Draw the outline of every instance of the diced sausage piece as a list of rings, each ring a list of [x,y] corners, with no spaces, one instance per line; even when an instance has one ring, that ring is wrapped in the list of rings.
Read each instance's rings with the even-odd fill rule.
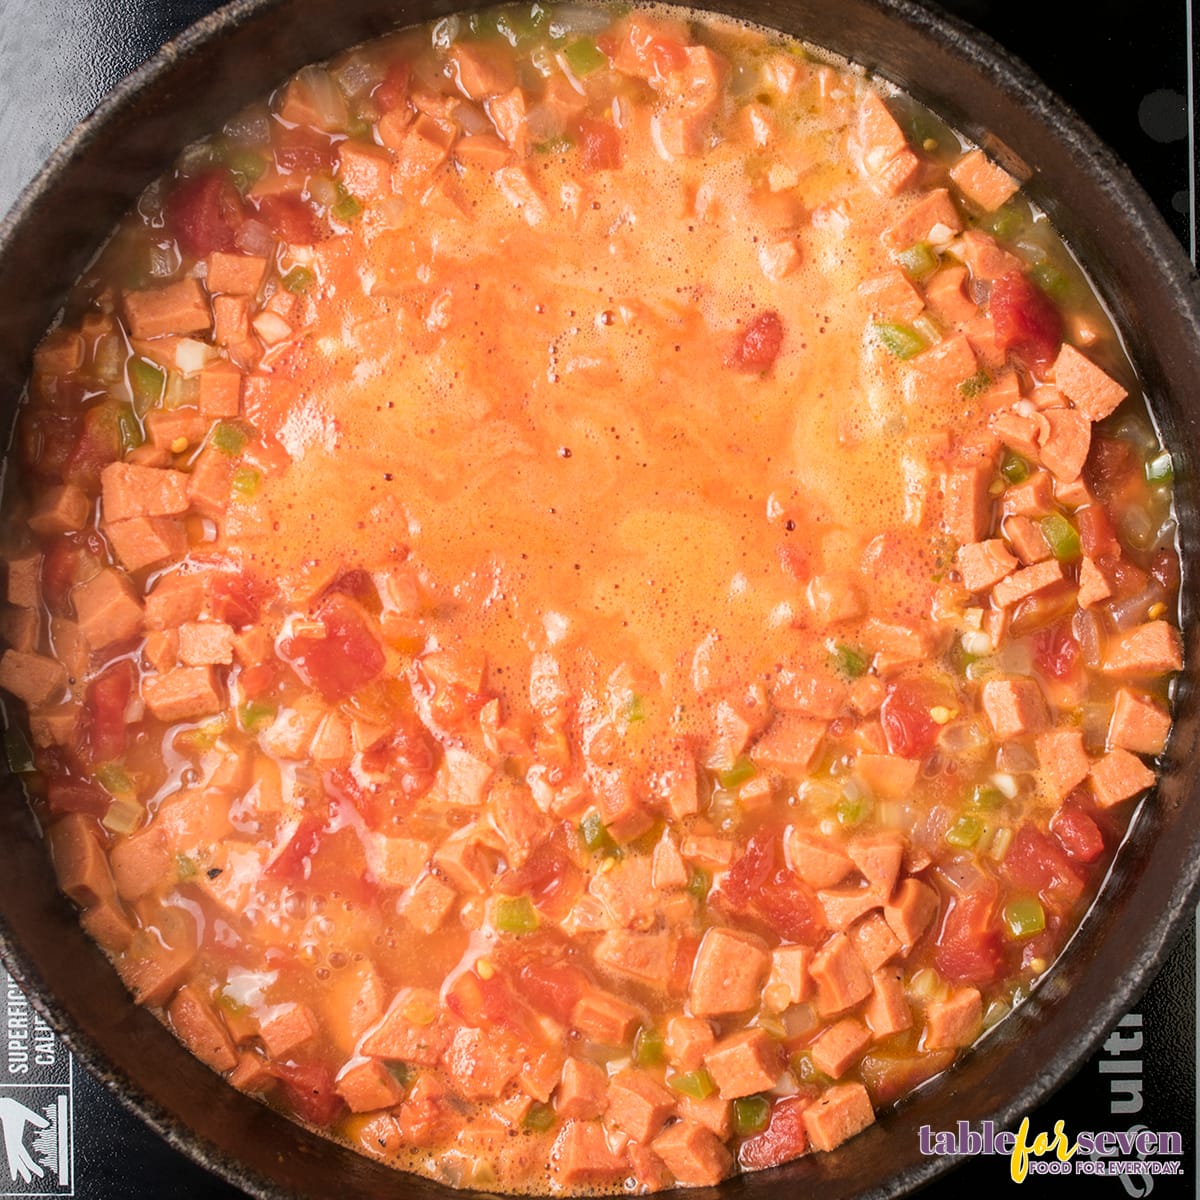
[[[7,560],[6,598],[10,604],[20,607],[35,608],[39,605],[41,591],[40,587],[42,556],[38,551],[12,557]]]
[[[961,545],[979,542],[987,536],[992,524],[992,498],[989,490],[994,473],[990,460],[981,460],[954,468],[947,473],[944,481],[943,524],[944,530]]]
[[[68,813],[49,827],[46,835],[60,889],[81,907],[87,908],[112,898],[115,892],[108,862],[95,831],[96,827],[93,819],[81,813]]]
[[[438,1062],[449,1040],[448,1032],[439,1024],[434,1022],[438,1002],[436,993],[410,987],[399,993],[378,1026],[363,1039],[360,1053],[393,1061],[403,1061],[422,1066],[432,1066]]]
[[[1038,471],[1020,484],[1010,485],[1004,492],[1002,503],[1003,512],[1006,516],[1017,515],[1032,517],[1042,517],[1056,510],[1052,477],[1045,471]]]
[[[204,575],[176,571],[161,576],[147,597],[145,607],[145,619],[147,628],[154,630],[173,630],[185,622],[194,621],[200,616],[206,601],[206,583]]]
[[[212,326],[212,318],[203,287],[197,279],[190,277],[159,288],[125,293],[124,310],[132,336],[136,338],[152,338],[167,335],[182,335],[208,332]]]
[[[788,864],[799,877],[814,888],[832,887],[843,881],[855,866],[849,856],[838,847],[815,834],[791,825],[785,836],[785,849]]]
[[[136,517],[173,516],[186,512],[189,506],[187,491],[188,476],[184,473],[172,470],[132,465],[122,462],[114,462],[105,467],[101,473],[103,517],[108,522],[113,523]]]
[[[565,1121],[577,1119],[587,1120],[600,1116],[604,1109],[608,1091],[608,1076],[602,1067],[587,1060],[576,1057],[568,1057],[562,1067],[561,1080],[555,1095],[555,1105],[559,1118]]]
[[[810,972],[817,988],[817,1010],[822,1017],[837,1015],[852,1007],[870,995],[873,986],[871,977],[845,934],[837,931],[825,941],[815,954]]]
[[[519,158],[525,157],[529,148],[529,125],[525,92],[519,87],[514,87],[502,95],[498,95],[488,102],[486,107],[494,128],[513,153]],[[534,213],[526,207],[528,200],[521,202],[509,192],[514,189],[522,193],[534,192],[540,204],[542,199],[523,170],[515,168],[503,168],[508,181],[507,185],[501,182],[501,189],[514,206],[525,209],[525,218],[532,226],[545,217],[538,212],[538,220],[533,219]]]
[[[81,924],[87,934],[106,950],[112,953],[118,953],[126,951],[134,938],[134,925],[114,897],[100,902],[85,910],[80,917]]]
[[[502,1031],[492,1029],[486,1030],[460,1026],[455,1031],[440,1060],[454,1087],[469,1100],[498,1098],[520,1071],[523,1055],[515,1039]]]
[[[92,651],[102,650],[115,643],[127,640],[141,632],[143,616],[142,605],[136,597],[131,584],[124,574],[112,568],[104,568],[96,576],[73,589],[72,596],[81,635]]]
[[[199,1059],[218,1072],[230,1071],[237,1065],[238,1057],[232,1038],[211,1001],[194,982],[181,986],[168,1007],[168,1015],[174,1032]]]
[[[762,984],[770,968],[770,955],[764,942],[752,933],[715,926],[705,932],[694,962],[689,989],[689,1001],[693,1013],[700,1017],[725,1015],[748,1011],[757,1005]]]
[[[281,1059],[317,1035],[318,1028],[313,1015],[306,1005],[299,1003],[288,1003],[274,1008],[267,1016],[260,1020],[260,1036],[269,1055],[275,1059]]]
[[[129,519],[105,524],[104,532],[121,564],[130,572],[180,557],[188,550],[188,538],[185,526],[179,520],[163,517],[135,517]]]
[[[0,658],[0,687],[31,706],[39,706],[47,703],[61,693],[67,682],[67,672],[61,663],[54,659],[37,654],[7,649]]]
[[[676,1070],[683,1073],[694,1071],[700,1067],[704,1058],[715,1042],[715,1035],[709,1021],[695,1017],[677,1016],[671,1018],[667,1024],[665,1042],[669,1060]]]
[[[912,365],[919,374],[921,387],[932,385],[957,394],[961,384],[973,378],[978,372],[978,360],[970,339],[962,333],[949,335],[914,359]]]
[[[161,828],[157,824],[117,841],[110,852],[110,863],[116,888],[122,899],[133,902],[165,882],[173,882],[175,873],[175,857]]]
[[[1108,748],[1122,748],[1139,754],[1157,755],[1163,752],[1171,725],[1170,714],[1153,700],[1127,688],[1121,688],[1116,693],[1108,734]]]
[[[83,490],[75,484],[64,484],[45,489],[39,496],[35,510],[28,520],[29,527],[36,533],[43,536],[81,530],[91,514],[91,501]]]
[[[475,134],[462,137],[454,146],[454,155],[457,161],[468,167],[476,167],[489,172],[494,171],[508,164],[512,158],[512,153],[507,145],[497,136],[490,134]]]
[[[204,367],[198,374],[198,404],[201,414],[208,418],[226,418],[238,416],[241,410],[241,401],[244,377],[243,372],[233,363],[221,361]]]
[[[1094,559],[1086,555],[1081,559],[1079,571],[1079,589],[1076,601],[1081,609],[1086,609],[1111,597],[1114,593],[1114,585],[1107,574]]]
[[[393,158],[386,148],[350,140],[345,140],[338,147],[338,180],[351,195],[362,201],[369,201],[390,195]]]
[[[1058,389],[1067,396],[1078,410],[1091,421],[1100,421],[1112,413],[1126,397],[1127,390],[1069,343],[1063,343],[1054,365],[1054,382]]]
[[[703,1099],[699,1099],[686,1095],[679,1095],[677,1102],[677,1112],[680,1117],[700,1124],[722,1140],[727,1140],[732,1132],[733,1103],[715,1093]]]
[[[272,1073],[264,1059],[254,1052],[246,1051],[241,1054],[234,1069],[228,1077],[228,1082],[240,1090],[248,1092],[265,1091],[276,1082],[277,1076]]]
[[[1042,532],[1040,525],[1027,516],[1013,515],[1006,518],[1003,523],[1003,532],[1021,562],[1027,565],[1043,562],[1051,557],[1052,552]]]
[[[663,1131],[651,1144],[654,1151],[662,1160],[679,1183],[690,1186],[709,1186],[717,1184],[728,1174],[733,1164],[732,1157],[722,1141],[706,1127],[693,1121],[682,1120]]]
[[[609,1147],[603,1126],[599,1121],[569,1120],[557,1136],[550,1151],[549,1165],[558,1183],[564,1187],[596,1187],[611,1183],[629,1173],[626,1155],[614,1153]]]
[[[809,998],[813,990],[810,969],[813,960],[814,952],[812,948],[804,945],[783,945],[773,949],[771,953],[771,970],[762,992],[762,1002],[767,1011],[778,1013]]]
[[[656,889],[665,891],[685,887],[689,880],[689,872],[676,844],[669,831],[664,831],[652,854],[652,884]]]
[[[1141,760],[1127,750],[1118,748],[1110,751],[1092,764],[1091,785],[1098,807],[1110,808],[1136,795],[1154,785],[1156,776]]]
[[[427,177],[447,159],[457,134],[457,127],[451,122],[422,113],[396,137],[389,139],[382,122],[379,127],[380,135],[388,146],[397,153],[397,161],[392,171],[393,186],[398,185],[402,188],[410,181]]]
[[[988,212],[992,212],[1004,205],[1020,187],[1016,180],[993,162],[978,148],[964,155],[949,171],[949,175],[964,196]]]
[[[957,552],[956,561],[964,586],[970,592],[986,591],[1017,569],[1018,563],[1000,538],[962,545]]]
[[[887,248],[898,251],[904,250],[921,241],[943,242],[962,229],[962,220],[948,191],[943,188],[931,190],[914,203],[895,223],[885,230],[882,236]]]
[[[751,751],[751,758],[761,766],[791,774],[804,772],[814,759],[827,729],[826,721],[814,720],[792,712],[784,712],[775,716],[767,730],[757,739]]]
[[[983,707],[996,736],[1004,740],[1042,731],[1049,723],[1049,712],[1040,685],[1033,678],[1015,678],[1011,679],[989,679],[984,683],[981,695]]]
[[[1122,677],[1152,676],[1180,670],[1182,666],[1182,651],[1179,631],[1163,619],[1140,625],[1114,639],[1103,658],[1101,668],[1105,673]]]
[[[214,670],[210,667],[180,667],[161,675],[149,676],[144,679],[142,688],[143,698],[155,717],[163,722],[176,722],[213,715],[221,711],[224,703]]]
[[[880,912],[874,912],[864,918],[851,928],[850,937],[859,955],[868,971],[874,972],[888,962],[903,946]]]
[[[585,992],[572,1011],[571,1022],[574,1028],[596,1042],[611,1046],[622,1046],[627,1044],[643,1016],[638,1009],[615,996],[592,987]]]
[[[911,1010],[906,1000],[899,966],[877,970],[873,975],[873,991],[864,1008],[863,1014],[867,1024],[876,1040],[881,1040],[911,1027],[912,1023]]]
[[[208,431],[209,423],[194,407],[182,407],[178,409],[156,409],[147,414],[144,421],[150,444],[157,449],[173,452],[181,447],[186,449],[199,443]]]
[[[624,930],[609,930],[603,935],[593,951],[594,960],[601,968],[652,987],[662,987],[666,981],[666,966],[673,958],[676,939],[671,931],[665,929],[654,932],[635,932]]]
[[[863,153],[863,165],[869,173],[875,175],[881,172],[892,159],[908,148],[907,140],[900,126],[882,98],[876,92],[868,90],[860,102],[858,113],[858,139]]]
[[[403,1090],[394,1076],[380,1060],[371,1058],[347,1066],[337,1077],[335,1091],[345,1102],[350,1111],[356,1113],[369,1112],[392,1107],[403,1099]]]
[[[220,295],[213,299],[214,323],[214,341],[216,345],[229,348],[229,352],[241,365],[252,366],[254,362],[246,363],[237,349],[246,345],[250,338],[249,305],[247,298],[243,296]]]
[[[1057,560],[1047,560],[1016,571],[995,585],[992,593],[993,599],[998,607],[1005,608],[1051,587],[1067,578],[1063,565]]]
[[[231,626],[220,622],[186,622],[179,627],[179,659],[185,666],[232,665],[234,632]]]
[[[265,278],[269,263],[265,257],[214,251],[208,255],[206,282],[209,292],[248,296],[256,295]]]
[[[957,1048],[969,1045],[980,1032],[982,1020],[982,998],[980,992],[971,986],[955,990],[945,1001],[931,1001],[926,1008],[926,1026],[923,1039],[923,1048],[928,1051]]]
[[[828,1088],[819,1100],[805,1109],[803,1115],[805,1127],[812,1147],[824,1151],[832,1150],[874,1122],[874,1112],[867,1089],[860,1083],[845,1083]]]
[[[938,319],[954,326],[969,321],[978,314],[977,306],[967,294],[968,270],[961,266],[949,266],[939,270],[924,284],[924,299],[926,305]]]
[[[1078,410],[1063,408],[1049,408],[1041,415],[1047,423],[1047,432],[1040,438],[1040,458],[1042,463],[1059,480],[1065,483],[1073,482],[1079,478],[1087,458],[1091,442],[1091,423],[1087,416]]]
[[[848,1017],[839,1021],[824,1031],[811,1046],[812,1063],[821,1071],[832,1079],[837,1080],[857,1061],[872,1039],[870,1031],[858,1020]]]
[[[3,605],[0,609],[0,638],[9,648],[29,653],[35,651],[38,644],[40,629],[40,618],[36,610]]]
[[[804,668],[794,669],[785,667],[778,672],[771,693],[772,702],[778,709],[801,712],[807,716],[831,720],[843,714],[849,688],[830,671]]]
[[[806,598],[816,621],[823,627],[857,619],[866,614],[867,606],[861,590],[851,578],[843,574],[827,574],[815,576],[811,579],[806,590]],[[810,715],[825,715],[836,716],[836,714],[814,712]]]
[[[894,898],[882,908],[884,919],[903,947],[910,948],[930,924],[938,908],[938,894],[930,885],[910,876],[901,883]]]
[[[901,799],[911,794],[922,765],[919,759],[908,759],[898,755],[863,753],[857,757],[854,770],[856,776],[875,797],[883,799]]]
[[[234,467],[233,460],[216,447],[208,446],[197,457],[187,478],[187,495],[190,504],[202,514],[214,519],[222,517],[228,508]]]
[[[675,1096],[643,1070],[628,1069],[615,1074],[610,1081],[605,1116],[605,1124],[627,1134],[635,1141],[647,1143],[658,1133],[675,1110]]]
[[[397,911],[422,933],[431,934],[439,929],[457,901],[458,893],[435,873],[429,871],[419,879],[397,905]]]
[[[899,874],[905,848],[904,838],[895,832],[853,837],[846,848],[849,856],[870,886],[883,900],[890,896]]]
[[[875,178],[876,189],[886,195],[896,195],[913,185],[917,180],[921,171],[921,161],[911,149],[905,149],[891,159]]]
[[[717,1042],[704,1058],[704,1065],[716,1084],[722,1099],[735,1099],[770,1089],[776,1084],[781,1068],[780,1045],[760,1027],[738,1031]]]
[[[1004,445],[1029,459],[1036,461],[1040,460],[1040,442],[1049,432],[1049,422],[1041,412],[1026,413],[1009,410],[1003,410],[993,414],[989,419],[989,429]]]
[[[84,337],[64,329],[58,329],[46,335],[34,352],[34,369],[36,373],[50,375],[67,375],[79,369],[83,364],[85,353]]]
[[[527,224],[533,227],[543,224],[547,219],[549,214],[545,199],[528,172],[521,166],[511,166],[498,169],[494,174],[494,181],[500,192],[511,205],[520,212]]]
[[[516,83],[516,70],[512,55],[507,46],[498,45],[458,43],[450,50],[450,59],[452,76],[463,94],[472,100],[478,100],[510,90]]]
[[[875,888],[850,885],[840,888],[819,890],[817,894],[827,923],[833,929],[844,930],[864,914],[881,907],[885,899]]]
[[[779,240],[765,243],[758,249],[758,258],[759,264],[766,278],[774,282],[784,279],[796,271],[801,263],[800,251],[794,238],[786,237]]]
[[[876,316],[907,322],[919,316],[925,305],[923,295],[898,268],[894,268],[865,281],[858,288],[858,293],[869,303],[871,313]]]
[[[170,947],[140,939],[116,965],[118,973],[128,989],[132,992],[137,1003],[154,1007],[164,1004],[190,974],[197,954],[194,941],[186,941]]]
[[[1091,768],[1091,762],[1085,750],[1082,731],[1078,729],[1054,729],[1038,735],[1035,744],[1039,762],[1041,776],[1049,798],[1056,801],[1065,797],[1086,778]]]
[[[962,256],[975,279],[996,280],[1013,272],[1022,273],[1025,269],[1025,263],[1007,250],[1002,249],[994,237],[978,230],[968,229],[961,235]]]

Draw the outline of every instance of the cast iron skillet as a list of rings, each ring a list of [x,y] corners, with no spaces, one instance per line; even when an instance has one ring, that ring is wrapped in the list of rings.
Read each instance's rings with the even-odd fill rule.
[[[1165,223],[1122,165],[1029,71],[977,32],[904,0],[716,0],[711,8],[753,19],[834,49],[903,86],[1028,179],[1028,192],[1048,213],[1096,280],[1126,335],[1175,463],[1185,581],[1183,608],[1187,670],[1180,678],[1167,772],[1141,811],[1092,912],[1040,989],[958,1066],[833,1154],[808,1157],[777,1171],[740,1177],[704,1194],[772,1198],[782,1188],[819,1188],[824,1199],[897,1196],[925,1184],[949,1164],[920,1155],[917,1131],[991,1119],[1010,1127],[1075,1070],[1157,971],[1196,904],[1200,881],[1200,764],[1196,691],[1200,642],[1189,568],[1197,558],[1200,440],[1195,384],[1200,377],[1200,285]],[[238,0],[191,28],[121,85],[54,155],[0,228],[0,421],[8,428],[38,339],[116,218],[182,148],[303,65],[388,30],[465,7],[448,0]],[[223,1083],[131,999],[57,890],[44,848],[15,780],[0,779],[0,951],[14,976],[88,1067],[165,1138],[227,1180],[260,1197],[464,1196],[392,1171],[299,1128]]]

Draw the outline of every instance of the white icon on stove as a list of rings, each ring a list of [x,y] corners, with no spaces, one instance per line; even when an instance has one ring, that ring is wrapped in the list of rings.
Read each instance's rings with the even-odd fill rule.
[[[3,1132],[3,1143],[11,1180],[30,1184],[34,1178],[43,1179],[49,1169],[61,1185],[67,1184],[69,1177],[67,1111],[67,1096],[60,1095],[40,1113],[9,1097],[0,1097],[0,1126]],[[32,1149],[26,1145],[26,1129],[31,1126],[36,1132],[32,1140]]]

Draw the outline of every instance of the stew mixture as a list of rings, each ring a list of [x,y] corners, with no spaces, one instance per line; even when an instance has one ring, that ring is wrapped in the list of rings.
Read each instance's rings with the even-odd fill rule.
[[[27,781],[63,887],[133,993],[230,1083],[381,1160],[457,1185],[540,1193],[696,1186],[840,1145],[1002,1019],[1048,969],[1087,905],[1165,747],[1170,676],[1181,664],[1170,468],[1113,329],[1069,254],[1005,170],[910,101],[781,36],[697,13],[537,5],[443,19],[307,69],[198,146],[143,195],[39,348],[12,456],[0,684],[29,709],[29,740],[10,722],[8,756]]]

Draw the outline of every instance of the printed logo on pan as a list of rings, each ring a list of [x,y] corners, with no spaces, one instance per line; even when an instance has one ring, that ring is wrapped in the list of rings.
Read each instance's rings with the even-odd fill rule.
[[[1137,1124],[1125,1130],[1083,1131],[1069,1138],[1060,1119],[1049,1133],[1033,1131],[1027,1116],[1015,1132],[997,1129],[994,1122],[984,1121],[979,1129],[972,1129],[967,1121],[958,1121],[956,1129],[936,1131],[926,1124],[918,1130],[921,1153],[928,1156],[997,1155],[1008,1159],[1012,1181],[1022,1184],[1030,1175],[1049,1176],[1064,1175],[1121,1177],[1176,1176],[1183,1174],[1183,1139],[1179,1132],[1158,1132]]]
[[[3,1022],[4,1053],[0,1056],[0,1138],[3,1148],[0,1164],[0,1197],[74,1195],[72,1057],[5,972],[0,969],[0,1018]]]

